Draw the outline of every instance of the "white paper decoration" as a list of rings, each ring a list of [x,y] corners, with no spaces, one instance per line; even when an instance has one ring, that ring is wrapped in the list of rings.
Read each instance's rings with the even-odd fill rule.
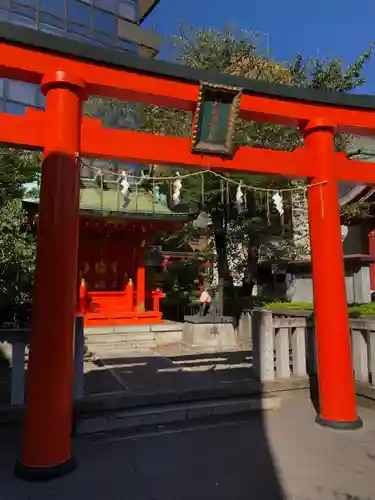
[[[121,179],[120,184],[122,188],[121,191],[124,197],[123,204],[123,208],[127,208],[130,202],[130,198],[129,193],[130,195],[130,185],[127,179],[127,174],[124,169],[121,173]]]
[[[277,191],[273,196],[272,198],[276,209],[280,215],[280,216],[284,214],[283,198],[282,197],[279,191]]]
[[[176,205],[180,204],[181,200],[182,180],[181,180],[179,172],[176,172],[176,179],[173,183],[173,190],[172,199],[173,205]]]
[[[161,201],[161,197],[160,188],[157,184],[154,188],[153,193],[156,200],[156,201],[160,202]]]
[[[237,210],[239,214],[243,212],[245,209],[245,195],[244,195],[242,183],[238,186],[236,193],[236,204]]]

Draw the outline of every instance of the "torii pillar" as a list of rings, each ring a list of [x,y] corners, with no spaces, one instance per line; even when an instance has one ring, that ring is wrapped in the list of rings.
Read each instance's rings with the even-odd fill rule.
[[[309,123],[304,129],[305,145],[310,154],[309,161],[313,162],[317,173],[308,190],[308,201],[314,300],[316,339],[319,388],[320,411],[316,418],[318,424],[338,429],[355,429],[362,426],[362,421],[357,415],[355,385],[351,353],[350,331],[347,306],[344,265],[341,234],[339,202],[335,168],[335,153],[334,140],[335,126],[322,120],[316,120]]]
[[[41,88],[46,97],[46,124],[38,225],[36,274],[33,330],[30,341],[30,355],[28,369],[28,389],[21,461],[16,464],[15,475],[27,480],[47,480],[70,472],[74,467],[71,451],[73,384],[73,350],[77,273],[77,260],[79,225],[79,203],[80,175],[77,154],[80,150],[82,102],[85,98],[85,82],[64,71],[57,71],[44,77]]]

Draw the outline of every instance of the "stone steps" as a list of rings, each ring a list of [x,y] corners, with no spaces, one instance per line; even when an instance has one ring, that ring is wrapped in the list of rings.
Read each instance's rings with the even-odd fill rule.
[[[280,409],[281,402],[279,397],[271,396],[254,396],[252,397],[238,397],[222,399],[217,399],[195,402],[168,404],[151,406],[143,408],[121,409],[102,413],[98,415],[82,415],[77,418],[75,428],[75,433],[80,435],[85,434],[91,434],[114,431],[129,429],[137,429],[148,426],[163,425],[174,423],[180,423],[217,417],[240,415],[245,415],[253,412],[266,411],[276,411]]]
[[[87,344],[88,348],[91,353],[96,353],[100,355],[108,351],[121,352],[134,351],[134,349],[155,349],[158,345],[156,341],[135,341],[133,342],[126,341],[118,343],[109,343],[95,344],[89,343]]]
[[[146,325],[123,325],[117,326],[95,327],[85,327],[85,335],[89,336],[94,335],[108,334],[123,333],[141,333],[152,332],[157,333],[161,332],[182,331],[183,327],[182,323],[173,322],[169,323],[166,323]]]
[[[120,344],[125,342],[129,343],[138,342],[156,342],[156,337],[155,333],[151,332],[140,332],[138,333],[132,333],[98,334],[91,335],[87,336],[88,342],[93,345],[98,344]]]
[[[108,327],[95,327],[85,328],[86,343],[90,351],[102,350],[131,349],[142,347],[147,348],[154,348],[161,344],[177,343],[181,341],[183,325],[180,323],[163,323],[154,325],[128,325]]]

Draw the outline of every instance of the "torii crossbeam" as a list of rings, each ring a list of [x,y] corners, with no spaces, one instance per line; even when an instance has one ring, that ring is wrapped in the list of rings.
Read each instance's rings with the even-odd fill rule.
[[[28,392],[22,457],[16,468],[17,475],[30,479],[45,479],[63,474],[73,469],[70,442],[72,411],[73,340],[76,289],[79,195],[79,173],[77,155],[143,163],[181,165],[194,167],[311,178],[308,198],[320,395],[319,423],[336,428],[356,428],[362,426],[356,408],[345,285],[337,181],[355,181],[375,184],[375,169],[371,163],[349,161],[344,154],[334,152],[334,133],[338,131],[370,136],[375,134],[375,97],[322,92],[266,83],[191,69],[178,65],[146,59],[81,43],[0,22],[0,76],[39,84],[46,97],[46,111],[27,110],[24,116],[0,115],[0,142],[11,146],[44,150],[37,248],[37,263],[34,312],[34,330],[31,338],[28,374]],[[304,146],[291,153],[240,146],[232,158],[192,153],[192,143],[189,139],[102,128],[100,120],[82,117],[82,103],[90,95],[154,104],[194,112],[197,106],[201,81],[240,88],[239,114],[241,118],[300,127],[305,139]]]

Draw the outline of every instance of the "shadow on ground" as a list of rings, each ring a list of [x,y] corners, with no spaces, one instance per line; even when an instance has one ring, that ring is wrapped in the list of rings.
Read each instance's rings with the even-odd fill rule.
[[[160,429],[153,437],[124,442],[113,440],[110,445],[113,454],[120,458],[123,449],[127,460],[134,460],[130,467],[138,481],[133,494],[122,498],[158,500],[206,500],[229,499],[233,500],[264,499],[281,500],[285,498],[275,469],[263,420],[263,412],[254,411],[246,427],[219,425],[211,421],[215,427],[205,427],[200,430],[167,433]],[[129,354],[103,351],[94,356],[92,370],[85,373],[85,385],[88,392],[93,393],[94,388],[110,382],[112,391],[122,392],[131,396],[135,394],[168,394],[189,391],[193,393],[220,387],[225,388],[237,383],[255,385],[257,380],[252,376],[253,353],[249,351],[205,352],[193,352],[181,346],[171,345],[152,350],[132,350]],[[118,464],[114,462],[111,474],[120,474]],[[112,498],[109,490],[102,493]],[[129,479],[124,479],[124,485],[129,483]],[[108,374],[112,377],[111,383]]]
[[[219,423],[216,418],[202,423],[194,422],[186,424],[185,428],[169,426],[153,429],[142,429],[143,435],[107,434],[74,438],[74,448],[78,466],[73,474],[46,484],[31,485],[12,478],[13,463],[19,455],[20,446],[17,439],[5,443],[0,456],[0,478],[5,487],[1,496],[2,500],[59,500],[83,490],[90,500],[101,499],[105,496],[114,500],[227,500],[247,500],[251,499],[278,500],[289,499],[279,479],[278,468],[267,428],[265,412],[253,411],[246,419],[246,423],[234,422],[224,416]],[[119,393],[130,397],[135,394],[148,394],[165,395],[166,402],[170,393],[178,394],[187,391],[196,392],[217,387],[228,388],[238,383],[251,385],[253,393],[261,392],[261,385],[253,375],[253,351],[195,352],[182,347],[170,345],[153,350],[113,351],[102,351],[86,363],[85,384],[87,395]],[[9,364],[3,368],[9,373]],[[46,384],[49,378],[46,371]]]
[[[208,387],[246,381],[255,379],[251,376],[252,356],[252,351],[213,352],[182,354],[181,347],[171,346],[165,346],[155,350],[134,350],[127,356],[106,355],[104,350],[93,357],[93,369],[85,373],[85,386],[88,392],[93,393],[104,386],[108,389],[124,391],[142,391],[146,392],[179,390],[186,389],[200,389]]]

